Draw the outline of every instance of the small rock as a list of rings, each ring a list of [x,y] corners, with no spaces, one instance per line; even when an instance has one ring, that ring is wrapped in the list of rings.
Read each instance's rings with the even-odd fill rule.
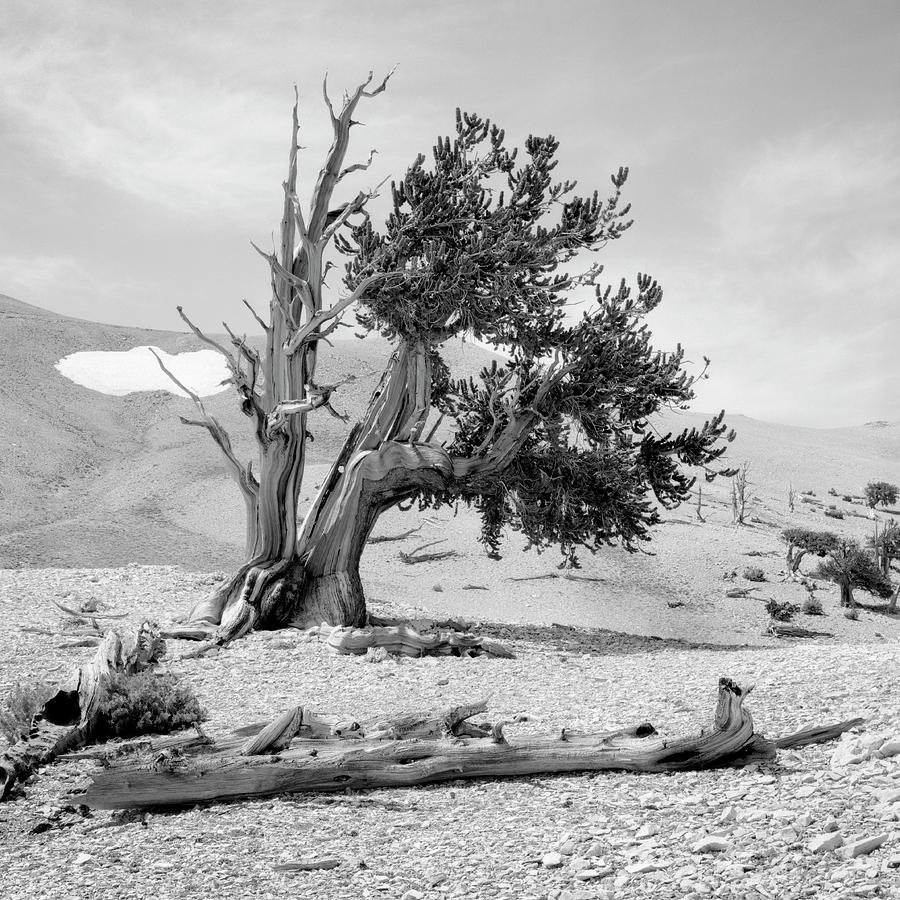
[[[875,796],[879,803],[887,805],[900,801],[900,789],[889,789],[882,791],[878,791]]]
[[[569,856],[573,855],[577,848],[577,845],[575,841],[571,839],[565,839],[559,847],[559,852],[563,855]]]
[[[592,868],[576,871],[575,878],[579,880],[586,881],[603,877],[606,874],[608,874],[608,870]]]
[[[626,866],[625,871],[629,874],[644,874],[658,870],[658,865],[651,861],[644,861],[642,862],[636,862]]]
[[[843,844],[843,838],[837,831],[832,833],[818,835],[812,838],[808,845],[810,850],[814,853],[822,853],[828,851],[834,850]]]
[[[413,889],[409,889],[402,895],[401,900],[424,900],[425,896],[423,892]]]
[[[838,831],[840,826],[836,819],[831,818],[826,821],[822,827],[822,831],[826,833],[830,833]]]
[[[894,738],[887,741],[880,746],[877,755],[881,757],[892,757],[900,754],[900,738]]]
[[[370,647],[366,650],[365,661],[373,663],[379,663],[384,661],[388,658],[389,654],[386,648],[382,646],[377,647]]]
[[[443,588],[441,584],[437,583],[433,585],[432,590],[435,592],[443,592]]]
[[[92,861],[93,857],[91,854],[85,853],[80,853],[76,858],[74,862],[75,866],[82,866]]]
[[[887,861],[887,868],[900,868],[900,853],[891,857]]]
[[[692,852],[697,853],[710,853],[725,852],[731,848],[731,843],[723,838],[710,836],[697,841],[691,848]]]
[[[840,853],[845,859],[850,859],[870,853],[884,844],[888,837],[887,833],[857,840],[845,846],[841,849]]]
[[[815,786],[807,784],[802,786],[795,791],[795,796],[799,799],[806,798],[812,796],[817,790]]]
[[[599,842],[592,842],[584,852],[586,857],[602,857],[605,848],[603,844]],[[599,863],[595,859],[594,864],[596,865]]]
[[[544,868],[557,868],[562,866],[563,862],[562,855],[558,852],[552,851],[547,853],[542,857],[541,864]]]
[[[635,835],[636,839],[643,840],[652,837],[659,833],[659,828],[655,825],[650,823],[646,823],[638,829]]]

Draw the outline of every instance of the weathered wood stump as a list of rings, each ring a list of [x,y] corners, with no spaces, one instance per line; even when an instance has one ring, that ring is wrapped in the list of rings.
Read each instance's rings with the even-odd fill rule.
[[[155,626],[145,622],[135,634],[128,634],[124,639],[114,630],[108,632],[90,661],[73,672],[69,677],[46,702],[34,718],[29,736],[8,748],[0,757],[0,799],[5,799],[16,783],[21,782],[41,766],[50,762],[58,755],[85,745],[95,732],[102,710],[106,684],[113,673],[134,673],[150,666],[164,652],[164,645]]]

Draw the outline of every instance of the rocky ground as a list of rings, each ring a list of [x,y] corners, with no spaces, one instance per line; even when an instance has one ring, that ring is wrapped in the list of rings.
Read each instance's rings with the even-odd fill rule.
[[[45,770],[0,811],[4,895],[14,898],[233,896],[237,897],[420,898],[695,898],[900,897],[900,640],[870,637],[876,643],[781,643],[775,646],[697,646],[683,641],[624,635],[585,628],[509,623],[484,626],[515,647],[517,659],[462,658],[389,659],[379,663],[333,655],[294,632],[254,635],[213,657],[178,662],[185,645],[171,641],[168,668],[188,678],[211,715],[205,730],[215,736],[250,722],[272,718],[292,702],[347,716],[446,706],[487,695],[493,713],[529,713],[532,731],[614,728],[649,719],[664,733],[684,733],[710,721],[719,675],[756,687],[748,702],[758,729],[771,738],[810,725],[864,716],[865,726],[836,743],[780,753],[776,763],[734,770],[668,775],[603,774],[452,783],[432,787],[327,796],[293,796],[139,815],[98,812],[84,818],[71,809],[95,764],[84,761],[61,762]],[[118,623],[131,626],[148,616],[164,622],[214,583],[214,578],[162,567],[133,566],[121,569],[0,571],[0,693],[20,678],[61,676],[92,653],[59,634],[60,614],[50,601],[76,604],[91,596],[105,613],[127,613]],[[310,859],[338,861],[334,868],[302,872],[280,871],[281,864]],[[377,604],[378,613],[408,614],[407,608]]]

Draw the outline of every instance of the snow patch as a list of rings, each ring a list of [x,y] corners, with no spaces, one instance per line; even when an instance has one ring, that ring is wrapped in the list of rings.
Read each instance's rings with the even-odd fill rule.
[[[163,390],[178,396],[187,397],[186,393],[176,386],[161,369],[151,350],[157,353],[165,365],[181,382],[201,396],[210,396],[228,389],[221,382],[230,376],[222,356],[212,350],[202,350],[171,355],[157,347],[139,346],[127,351],[86,351],[73,353],[60,360],[55,367],[63,376],[80,385],[105,394],[119,396],[137,392]]]

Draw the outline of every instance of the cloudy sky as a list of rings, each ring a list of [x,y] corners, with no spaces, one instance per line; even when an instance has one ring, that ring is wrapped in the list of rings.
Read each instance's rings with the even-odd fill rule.
[[[362,162],[374,146],[381,155],[352,191],[400,171],[451,127],[456,106],[491,116],[518,142],[529,133],[554,133],[561,140],[559,175],[607,190],[609,173],[622,164],[632,167],[626,191],[637,222],[624,238],[603,251],[610,280],[649,271],[665,286],[665,300],[651,322],[660,348],[683,343],[691,360],[712,357],[711,379],[700,387],[695,407],[811,426],[837,426],[900,417],[900,116],[900,5],[894,0],[786,2],[608,2],[604,0],[404,2],[389,0],[122,3],[99,0],[0,0],[0,292],[55,311],[110,323],[181,329],[174,307],[182,303],[201,324],[215,329],[221,319],[251,331],[239,300],[267,303],[268,272],[247,242],[269,243],[279,217],[293,83],[301,94],[302,179],[314,179],[330,136],[319,87],[326,69],[336,97],[374,70],[378,76],[399,65],[386,93],[364,103],[350,156]]]

